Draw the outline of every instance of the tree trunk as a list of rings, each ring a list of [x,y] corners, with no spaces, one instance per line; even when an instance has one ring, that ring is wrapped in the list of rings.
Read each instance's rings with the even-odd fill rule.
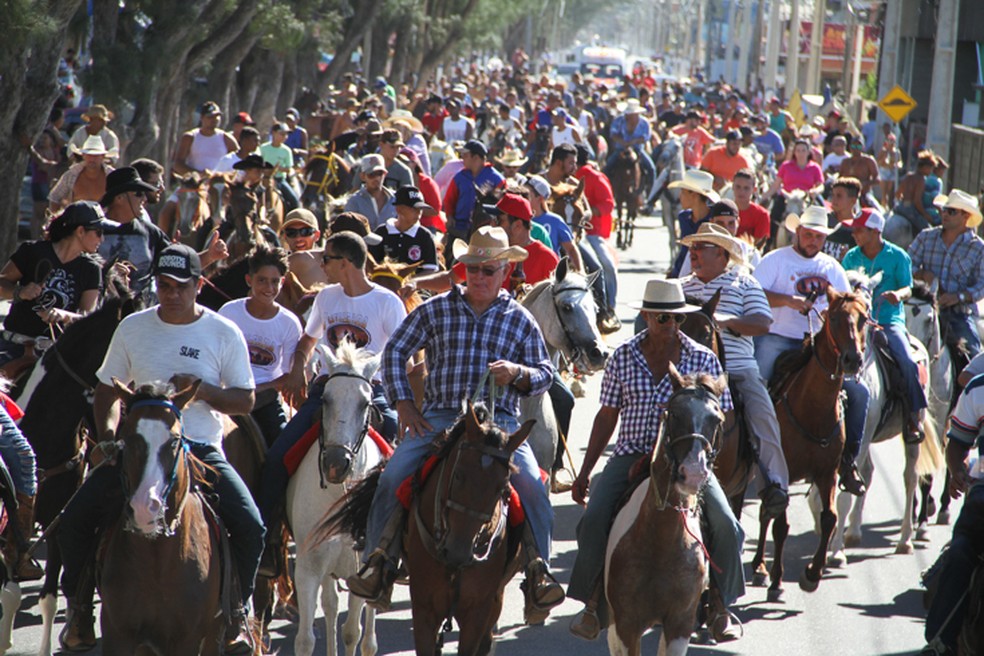
[[[366,78],[371,86],[378,76],[386,77],[386,69],[389,62],[389,38],[392,32],[389,26],[389,21],[378,20],[373,28],[372,43],[370,61],[370,67],[366,74]]]
[[[276,106],[277,116],[282,119],[287,109],[293,105],[297,95],[298,82],[297,65],[297,57],[292,53],[280,55],[280,57],[283,62],[282,67],[283,74],[282,75],[279,96]]]
[[[240,38],[235,40],[219,53],[213,62],[209,77],[208,92],[208,97],[217,102],[230,117],[241,111],[249,111],[248,107],[241,104],[236,97],[235,79],[237,69],[258,40],[258,36],[243,34]]]
[[[410,51],[410,46],[415,30],[409,22],[405,22],[408,27],[396,30],[396,39],[394,47],[394,52],[390,74],[391,83],[396,87],[403,83],[412,83],[407,78],[409,69],[407,65]]]
[[[356,5],[356,11],[349,21],[343,37],[335,50],[335,54],[325,73],[320,80],[319,95],[328,96],[328,86],[335,83],[341,76],[348,64],[354,51],[360,44],[367,29],[371,28],[385,0],[360,0]]]
[[[264,75],[253,104],[254,113],[253,118],[258,124],[261,135],[265,135],[271,126],[276,115],[277,101],[280,95],[280,84],[285,63],[285,56],[272,51],[263,50],[260,59],[263,64]]]

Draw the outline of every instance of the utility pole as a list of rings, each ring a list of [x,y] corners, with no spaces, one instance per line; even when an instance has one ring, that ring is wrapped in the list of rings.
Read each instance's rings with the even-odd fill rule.
[[[751,54],[752,31],[751,26],[751,0],[743,0],[739,9],[740,17],[741,32],[739,41],[740,47],[738,65],[738,73],[736,83],[740,89],[744,90],[750,96],[754,91],[749,84],[749,70]]]
[[[902,8],[902,0],[887,0],[886,5],[882,43],[881,58],[878,77],[879,83],[878,93],[880,98],[884,97],[899,81],[899,43],[901,30]]]
[[[696,19],[696,32],[694,42],[694,65],[696,69],[704,68],[706,61],[704,55],[704,47],[703,28],[706,17],[706,6],[707,0],[698,0]],[[709,71],[705,71],[705,77],[707,77]]]
[[[763,81],[768,96],[778,92],[778,65],[782,28],[782,0],[771,0],[770,7],[770,15]]]
[[[957,36],[960,10],[959,0],[939,0],[937,18],[937,29],[927,128],[926,146],[945,159],[949,159],[949,152],[953,104],[953,87],[956,59]]]
[[[852,56],[854,51],[855,39],[855,27],[857,23],[857,17],[849,0],[845,4],[845,8],[847,12],[847,18],[845,26],[845,43],[842,68],[841,85],[842,93],[849,103],[850,102],[852,93],[851,83],[852,63]]]
[[[785,82],[785,95],[787,99],[792,95],[793,91],[797,89],[799,84],[799,31],[800,27],[799,8],[800,0],[791,0],[791,7],[789,33],[787,52]]]
[[[822,37],[824,28],[826,4],[826,0],[815,0],[815,7],[812,26],[810,55],[805,93],[819,93],[822,77]]]
[[[733,86],[737,84],[737,79],[734,66],[734,54],[736,46],[738,42],[737,35],[737,10],[738,0],[730,0],[729,5],[729,11],[727,20],[728,38],[726,45],[726,50],[724,60],[725,80]]]
[[[764,18],[765,0],[758,0],[756,11],[756,20],[752,40],[751,52],[752,60],[750,65],[754,73],[754,81],[749,85],[753,89],[757,89],[762,80],[763,71],[761,62],[762,56],[762,41],[765,23]]]

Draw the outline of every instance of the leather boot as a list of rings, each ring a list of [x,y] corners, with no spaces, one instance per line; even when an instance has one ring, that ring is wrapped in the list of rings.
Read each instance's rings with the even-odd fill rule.
[[[283,519],[271,523],[267,533],[266,542],[257,573],[257,577],[276,579],[283,573],[285,568],[283,535],[284,531]]]
[[[737,640],[743,636],[743,626],[736,616],[729,611],[720,594],[719,590],[712,588],[709,592],[707,619],[707,626],[714,640],[719,643]]]
[[[241,606],[235,610],[226,631],[225,642],[223,653],[227,655],[250,654],[254,652],[254,638],[246,609]]]
[[[858,471],[854,461],[844,459],[841,463],[839,468],[838,479],[839,488],[852,494],[858,496],[863,496],[866,492],[866,484]]]
[[[542,558],[536,558],[526,568],[526,579],[520,584],[525,597],[524,618],[528,625],[542,624],[552,608],[562,603],[566,597],[563,589],[550,573],[545,562]]]
[[[6,541],[3,550],[3,556],[15,581],[29,581],[38,580],[44,577],[44,570],[29,558],[27,553],[29,549],[30,539],[34,533],[34,522],[33,518],[34,498],[21,493],[17,494],[18,505],[16,516],[12,519],[14,523],[7,531]]]
[[[380,611],[388,610],[391,601],[392,587],[396,577],[396,569],[385,552],[378,550],[372,554],[359,572],[346,578],[346,584],[350,593],[365,599],[368,604]]]
[[[93,609],[91,604],[82,604],[77,602],[72,598],[67,598],[68,606],[66,617],[66,623],[59,635],[59,643],[64,651],[75,652],[82,652],[92,650],[96,645],[96,640],[94,629]]]

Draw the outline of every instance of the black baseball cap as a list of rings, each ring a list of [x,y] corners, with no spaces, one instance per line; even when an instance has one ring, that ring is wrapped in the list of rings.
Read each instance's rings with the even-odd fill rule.
[[[709,207],[709,218],[720,217],[739,217],[740,213],[736,204],[731,199],[723,199]]]
[[[741,131],[734,129],[728,131],[725,135],[725,139],[729,141],[732,140],[741,140]]]
[[[468,141],[462,146],[461,150],[466,151],[474,155],[480,156],[487,159],[488,154],[488,150],[484,143],[478,140],[473,139]]]
[[[98,203],[91,201],[76,201],[66,207],[57,219],[65,226],[77,227],[81,226],[87,229],[109,229],[118,228],[121,224],[106,219],[102,206]]]
[[[196,251],[187,245],[175,243],[168,246],[161,251],[155,263],[155,271],[157,275],[167,276],[179,282],[183,283],[200,277],[202,270],[200,259]]]
[[[411,186],[405,186],[398,189],[395,195],[394,205],[410,207],[417,209],[423,210],[424,214],[431,216],[437,213],[432,206],[426,202],[422,193],[418,188]]]

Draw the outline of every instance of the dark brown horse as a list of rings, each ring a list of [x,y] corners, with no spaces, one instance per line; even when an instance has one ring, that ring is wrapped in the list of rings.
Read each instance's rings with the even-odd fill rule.
[[[195,485],[204,482],[205,466],[191,455],[181,424],[181,410],[195,396],[199,383],[173,394],[165,386],[145,385],[135,392],[115,380],[116,390],[127,411],[118,433],[122,442],[122,473],[126,507],[113,529],[107,534],[101,569],[100,588],[103,604],[101,619],[104,652],[110,654],[156,653],[161,654],[220,654],[225,624],[220,608],[219,537],[203,498],[195,492]]]
[[[641,637],[651,627],[659,623],[663,626],[660,654],[682,656],[686,653],[702,593],[708,582],[707,558],[702,542],[697,496],[710,475],[710,460],[723,428],[724,416],[720,407],[720,397],[727,388],[725,379],[706,375],[681,377],[671,362],[668,373],[674,389],[666,407],[663,429],[650,457],[648,479],[638,486],[615,517],[607,547],[605,589],[613,625],[608,628],[610,653],[637,656],[641,653]]]
[[[840,394],[844,377],[857,375],[861,368],[865,345],[864,324],[868,315],[868,305],[862,293],[839,293],[827,287],[829,307],[818,334],[806,341],[799,352],[781,360],[777,367],[778,384],[771,389],[781,433],[783,451],[788,465],[790,482],[803,481],[811,482],[818,492],[822,507],[819,520],[820,540],[812,561],[806,567],[799,580],[800,589],[810,592],[817,590],[822,575],[829,541],[837,520],[834,504],[838,469],[845,440]],[[752,563],[755,584],[764,585],[767,573],[771,579],[768,595],[769,601],[776,601],[782,596],[783,548],[789,529],[786,511],[774,519],[773,535],[775,554],[772,569],[766,570],[764,552],[770,520],[762,518],[757,549]]]
[[[412,503],[405,541],[406,561],[409,573],[415,647],[418,655],[438,654],[438,637],[443,623],[453,616],[459,624],[459,655],[487,655],[492,648],[493,630],[501,611],[505,586],[520,567],[518,541],[508,535],[504,501],[512,468],[511,455],[527,438],[534,422],[528,421],[514,434],[506,435],[469,404],[464,416],[451,430],[440,462]]]
[[[551,197],[548,201],[548,207],[550,211],[562,217],[574,233],[576,237],[580,237],[582,231],[590,225],[591,212],[584,194],[584,182],[582,179],[576,186],[564,183],[553,185]]]
[[[328,201],[348,193],[351,189],[354,175],[349,164],[340,156],[331,149],[319,149],[311,152],[302,172],[304,186],[301,196],[301,204],[315,213],[320,222],[327,218],[327,205]]]
[[[617,238],[616,243],[618,248],[625,249],[632,245],[634,236],[634,224],[638,214],[639,204],[639,192],[641,177],[641,170],[636,152],[631,148],[624,148],[615,159],[610,179],[615,201],[615,213]]]

